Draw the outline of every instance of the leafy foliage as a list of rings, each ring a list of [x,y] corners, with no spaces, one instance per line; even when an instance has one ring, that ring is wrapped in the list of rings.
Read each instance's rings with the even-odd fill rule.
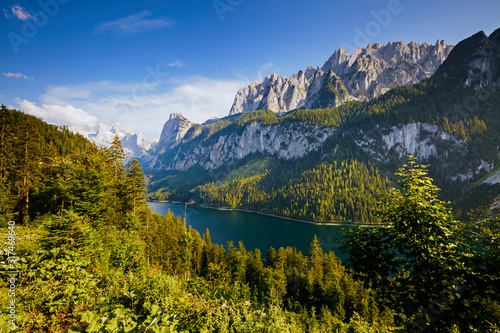
[[[475,240],[466,235],[467,225],[453,219],[451,209],[445,207],[445,203],[438,199],[439,188],[432,184],[432,179],[427,176],[426,166],[416,165],[414,156],[409,156],[408,163],[403,166],[396,175],[400,178],[401,190],[393,189],[388,194],[389,201],[387,207],[379,211],[383,223],[379,228],[344,230],[345,239],[341,248],[350,254],[349,265],[362,276],[376,284],[391,306],[403,309],[407,313],[416,313],[418,326],[426,328],[436,319],[425,318],[426,309],[433,299],[441,297],[444,301],[440,301],[441,311],[456,309],[464,310],[464,301],[456,301],[456,294],[465,293],[483,306],[492,301],[494,305],[498,300],[488,294],[479,297],[478,286],[489,282],[490,274],[475,264],[481,258],[497,261],[498,252],[488,251],[483,240]],[[439,331],[450,317],[450,312],[446,312],[433,326]],[[443,296],[448,292],[456,293],[454,297]],[[405,292],[394,295],[395,288]]]

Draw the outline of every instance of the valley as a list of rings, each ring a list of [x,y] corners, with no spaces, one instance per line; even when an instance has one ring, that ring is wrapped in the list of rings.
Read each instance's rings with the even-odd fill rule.
[[[214,98],[227,98],[225,88],[235,86],[235,81],[208,79],[196,74],[186,79],[159,77],[152,83],[145,78],[141,83],[92,82],[70,87],[48,87],[40,105],[15,97],[24,110],[0,105],[0,226],[2,277],[0,292],[0,332],[283,332],[384,333],[397,332],[498,333],[500,325],[500,116],[500,28],[487,35],[480,31],[451,46],[439,39],[436,44],[395,42],[368,44],[349,53],[341,47],[319,68],[310,67],[288,77],[272,73],[264,77],[263,71],[274,67],[269,63],[258,67],[258,79],[238,89],[232,105],[221,118],[203,113],[209,120],[199,123],[189,119]],[[187,26],[177,27],[177,21],[147,10],[97,25],[84,44],[87,48],[115,38],[127,44],[119,58],[148,53],[158,44],[135,36],[157,29],[172,29],[183,38]],[[158,140],[148,138],[121,118],[140,124],[150,114],[150,124],[164,124]],[[3,10],[6,20],[35,20],[21,4]],[[66,99],[93,106],[110,125],[74,106],[60,104]],[[133,111],[119,117],[109,101],[134,105]],[[182,61],[156,56],[174,72],[189,65]],[[252,5],[245,2],[229,6],[215,1],[222,26],[224,18],[219,9],[236,10]],[[73,122],[71,126],[45,121],[46,114]],[[31,75],[4,73],[5,79],[35,80]],[[211,27],[202,51],[211,49],[208,36],[225,29]],[[97,89],[130,94],[130,99],[93,90]],[[209,68],[231,67],[218,60]],[[168,117],[158,100],[173,109]],[[190,43],[173,43],[180,50]],[[155,91],[169,85],[168,93]],[[124,68],[115,58],[112,66]],[[186,114],[179,112],[179,105],[186,107]],[[88,101],[96,97],[103,105]]]
[[[375,80],[402,64],[413,61],[421,73],[420,80],[404,81],[364,101],[345,97],[340,104],[316,104],[327,108],[310,110],[304,107],[286,112],[272,107],[264,110],[242,109],[238,113],[231,111],[228,117],[200,125],[191,123],[180,114],[172,115],[165,125],[159,144],[140,160],[149,176],[150,199],[190,201],[226,208],[239,208],[320,222],[341,221],[376,223],[374,204],[387,186],[392,186],[393,174],[409,155],[415,155],[420,162],[431,164],[430,174],[443,190],[441,198],[455,202],[465,196],[477,185],[476,181],[493,170],[497,166],[500,149],[498,142],[500,127],[498,120],[500,94],[498,88],[500,76],[496,74],[500,65],[498,51],[500,34],[498,30],[488,37],[481,32],[449,48],[443,41],[434,46],[411,44],[376,45],[361,49],[349,57],[344,50],[336,51],[323,67],[341,74],[356,72],[358,76],[368,75],[365,67],[356,67],[356,63],[375,61],[382,66],[370,75]],[[373,179],[373,190],[366,178],[351,189],[352,177],[328,189],[321,185],[327,180],[323,168],[332,166],[340,174],[353,163],[357,163],[349,173],[356,172]],[[276,90],[279,83],[265,79],[263,83]],[[294,75],[286,85],[300,88]],[[336,98],[338,91],[330,90],[330,98]],[[287,101],[288,95],[283,91],[279,95]],[[252,84],[250,89],[264,90]],[[320,176],[311,179],[312,174],[319,172]],[[241,172],[253,168],[252,174]],[[409,57],[418,52],[420,58]],[[237,94],[235,104],[242,99]],[[324,207],[334,207],[328,212]],[[248,93],[243,89],[238,94]]]

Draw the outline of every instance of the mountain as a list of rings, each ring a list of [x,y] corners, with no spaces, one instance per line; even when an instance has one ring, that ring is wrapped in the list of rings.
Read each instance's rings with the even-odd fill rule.
[[[488,37],[481,31],[461,42],[460,47],[450,54],[450,58],[439,69],[436,74],[436,78],[443,80],[450,80],[456,83],[459,87],[463,86],[472,87],[478,91],[490,87],[496,88],[500,87],[500,29],[494,32]]]
[[[182,114],[172,113],[169,119],[165,124],[162,130],[159,141],[159,146],[171,148],[179,144],[186,133],[191,128],[193,124],[186,119]]]
[[[263,109],[269,109],[275,112],[286,112],[297,109],[307,109],[330,108],[335,107],[349,100],[371,100],[397,86],[417,83],[431,76],[443,62],[454,47],[438,40],[435,45],[421,44],[414,42],[407,44],[403,42],[391,42],[385,46],[378,43],[358,48],[350,56],[344,48],[337,49],[319,70],[309,66],[306,70],[285,79],[280,75],[270,74],[263,80],[256,81],[238,91],[230,111],[230,115]]]
[[[79,133],[89,140],[94,142],[101,147],[109,147],[111,143],[116,135],[120,138],[127,160],[144,155],[146,151],[152,149],[156,144],[156,140],[149,139],[143,136],[140,131],[133,129],[128,125],[124,123],[114,123],[109,126],[102,124],[98,125],[95,129],[88,126],[72,126],[68,129],[75,133]]]
[[[481,178],[492,172],[498,165],[500,134],[500,89],[499,29],[489,36],[479,33],[459,43],[453,49],[434,75],[412,85],[399,85],[378,96],[364,100],[350,100],[334,108],[299,109],[285,113],[276,113],[272,110],[251,111],[233,115],[205,124],[192,124],[180,115],[173,115],[165,126],[163,138],[145,163],[152,175],[149,190],[174,200],[193,200],[215,206],[247,209],[290,217],[317,221],[344,220],[374,222],[374,204],[408,154],[414,154],[420,163],[431,163],[431,175],[443,190],[442,197],[455,201],[473,192]],[[334,68],[343,75],[354,67],[339,51],[325,64],[325,68]],[[419,73],[429,75],[439,57],[419,57]],[[381,51],[385,47],[369,45],[364,52],[378,48],[387,63],[391,57]],[[389,71],[381,71],[373,82],[384,82]],[[377,62],[372,58],[373,69],[366,63],[366,72],[378,72]],[[440,54],[436,50],[449,48],[442,42],[427,54]],[[389,43],[395,50],[399,50],[400,43]],[[392,61],[397,64],[400,52]],[[362,58],[357,63],[365,63],[367,58]]]
[[[206,142],[207,137],[203,135],[194,128],[190,134],[190,140],[183,144],[177,149],[173,148],[180,143],[176,141],[169,146],[173,155],[167,154],[160,154],[153,167],[168,170],[186,170],[196,165],[200,165],[207,169],[211,170],[235,161],[253,153],[273,155],[288,159],[302,157],[312,150],[319,148],[334,130],[330,128],[322,128],[316,125],[304,124],[275,125],[265,126],[258,122],[254,122],[242,128],[242,132],[230,130],[236,129],[234,125],[223,131],[219,131]],[[178,138],[182,132],[175,132]]]

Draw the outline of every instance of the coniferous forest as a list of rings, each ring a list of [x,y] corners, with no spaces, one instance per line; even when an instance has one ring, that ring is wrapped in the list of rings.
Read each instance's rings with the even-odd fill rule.
[[[421,165],[410,155],[390,181],[373,164],[353,158],[308,168],[296,166],[301,177],[264,196],[260,175],[235,179],[221,186],[210,184],[198,188],[199,195],[212,204],[236,207],[241,204],[265,208],[294,207],[281,214],[319,219],[336,219],[343,215],[359,221],[378,221],[377,226],[346,229],[341,247],[350,257],[345,262],[323,249],[317,238],[312,239],[308,253],[302,253],[293,248],[247,249],[243,243],[213,244],[208,229],[202,233],[190,228],[180,216],[152,214],[146,203],[146,178],[139,162],[135,159],[126,164],[122,146],[117,137],[108,149],[96,147],[82,137],[2,105],[0,148],[0,203],[2,247],[2,281],[0,323],[2,332],[407,332],[500,332],[500,234],[498,217],[483,218],[479,223],[461,222],[441,196],[441,192],[427,172],[433,167]],[[465,126],[481,129],[483,124],[478,121]],[[286,193],[297,193],[288,199]],[[326,205],[332,200],[339,204]]]

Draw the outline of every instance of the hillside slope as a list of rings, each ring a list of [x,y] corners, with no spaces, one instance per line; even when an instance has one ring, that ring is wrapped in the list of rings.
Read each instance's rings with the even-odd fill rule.
[[[0,111],[0,214],[5,214],[13,212],[19,212],[21,222],[30,210],[33,216],[37,214],[36,206],[46,203],[33,201],[33,197],[39,190],[43,189],[43,185],[47,178],[45,174],[47,166],[55,165],[64,159],[81,154],[95,149],[92,143],[79,134],[75,134],[66,127],[59,127],[48,124],[44,121],[35,117],[16,110],[9,109],[2,104]]]

